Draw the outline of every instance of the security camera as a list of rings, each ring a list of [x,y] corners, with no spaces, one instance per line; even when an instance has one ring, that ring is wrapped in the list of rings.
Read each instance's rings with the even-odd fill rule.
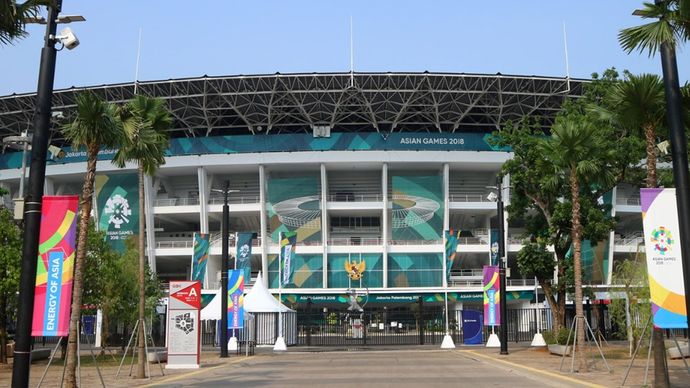
[[[498,198],[498,197],[494,192],[490,192],[487,196],[487,199],[492,202],[495,202]]]
[[[79,40],[70,28],[65,28],[60,31],[60,35],[56,36],[55,39],[59,40],[63,45],[65,47],[69,50],[76,48],[80,44]]]
[[[66,155],[65,151],[63,150],[59,147],[53,145],[49,145],[48,150],[50,154],[51,159],[55,160],[64,158]]]

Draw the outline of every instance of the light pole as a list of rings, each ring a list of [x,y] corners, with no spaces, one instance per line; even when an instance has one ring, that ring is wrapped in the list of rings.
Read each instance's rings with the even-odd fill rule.
[[[506,268],[507,260],[505,252],[505,235],[504,212],[504,207],[502,193],[503,188],[502,183],[502,176],[499,174],[497,178],[496,186],[488,186],[488,188],[493,188],[497,190],[496,200],[497,206],[497,219],[499,232],[498,245],[499,284],[500,323],[500,355],[508,355],[507,321],[506,288]]]
[[[46,22],[46,29],[40,63],[36,101],[36,105],[30,169],[26,198],[24,206],[24,217],[25,223],[20,278],[17,314],[17,330],[15,338],[14,363],[12,377],[12,387],[16,388],[25,387],[29,384],[31,345],[31,330],[33,315],[34,292],[39,239],[42,199],[44,188],[46,161],[47,154],[56,58],[55,44],[60,38],[56,36],[58,17],[61,10],[62,0],[55,0],[52,6],[48,6],[48,18]],[[77,39],[76,44],[72,40],[72,48],[79,44]]]
[[[228,193],[235,192],[239,191],[229,189],[229,181],[226,181],[225,189],[213,189],[212,191],[224,194],[223,213],[221,227],[222,250],[221,255],[221,322],[220,345],[220,357],[224,358],[228,357],[228,332],[227,323],[228,295],[227,291],[228,283],[229,253],[229,216]]]
[[[675,48],[665,41],[661,46],[660,52],[667,107],[667,120],[669,127],[669,137],[672,148],[672,162],[679,219],[680,242],[683,261],[683,273],[686,309],[686,317],[690,317],[690,219],[687,214],[690,210],[690,182],[688,168],[687,148],[684,127]]]

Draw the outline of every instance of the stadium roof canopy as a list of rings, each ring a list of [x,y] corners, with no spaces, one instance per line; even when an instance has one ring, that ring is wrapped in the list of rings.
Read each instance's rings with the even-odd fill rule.
[[[171,137],[196,137],[241,134],[261,134],[311,132],[315,126],[329,126],[332,132],[374,131],[387,132],[486,132],[495,130],[510,120],[516,121],[526,116],[539,116],[548,127],[567,97],[579,97],[587,80],[549,77],[424,72],[420,73],[321,73],[207,77],[138,82],[138,93],[165,99],[174,118]],[[127,83],[58,90],[53,96],[54,128],[71,119],[75,111],[75,94],[82,90],[90,90],[108,101],[121,104],[134,96],[134,83]],[[0,136],[4,137],[32,130],[36,93],[0,96]],[[54,130],[52,142],[61,143],[61,135]]]

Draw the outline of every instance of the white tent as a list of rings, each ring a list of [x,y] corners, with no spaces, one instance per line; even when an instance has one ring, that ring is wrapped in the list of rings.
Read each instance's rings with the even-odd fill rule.
[[[270,293],[263,283],[261,273],[259,273],[256,281],[252,288],[244,297],[244,306],[245,312],[253,313],[258,312],[295,312],[281,303]],[[204,294],[214,294],[214,296],[206,307],[201,310],[201,320],[220,320],[222,308],[221,304],[221,289],[208,291],[204,290]]]
[[[220,320],[222,308],[221,303],[220,289],[216,290],[204,290],[202,294],[212,294],[214,295],[210,302],[201,310],[200,315],[200,320]]]
[[[281,303],[270,293],[263,283],[261,273],[259,273],[256,281],[251,290],[245,295],[244,302],[245,311],[252,313],[257,312],[294,312],[294,311]]]
[[[279,313],[282,313],[283,328],[284,338],[287,345],[294,345],[297,341],[297,334],[296,315],[295,311],[282,304],[271,294],[263,283],[261,273],[259,273],[256,281],[250,291],[244,296],[245,320],[248,313],[255,317],[254,325],[256,332],[255,336],[257,344],[262,344],[273,345],[278,334],[279,318]],[[221,289],[210,291],[204,291],[203,294],[214,294],[214,296],[207,306],[202,309],[200,315],[200,320],[220,320],[222,311],[221,300]],[[241,331],[238,336],[242,338],[245,334]]]

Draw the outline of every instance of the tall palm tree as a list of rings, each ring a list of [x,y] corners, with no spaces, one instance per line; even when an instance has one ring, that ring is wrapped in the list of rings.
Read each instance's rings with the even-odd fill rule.
[[[645,140],[646,148],[646,187],[656,187],[658,183],[656,145],[659,128],[665,123],[666,113],[666,105],[663,82],[658,75],[650,74],[633,75],[628,73],[624,81],[616,83],[605,97],[608,108],[598,105],[588,107],[602,118],[616,126],[626,133],[640,136]]]
[[[145,378],[145,365],[146,361],[144,321],[145,317],[145,286],[146,266],[144,250],[145,246],[145,214],[144,175],[153,176],[159,167],[165,163],[164,155],[169,145],[169,138],[166,131],[172,123],[172,119],[167,110],[163,100],[141,96],[137,96],[120,109],[120,117],[127,140],[124,146],[115,154],[114,163],[120,167],[124,167],[127,162],[137,163],[139,179],[139,272],[139,302],[138,359],[137,378]]]
[[[91,211],[97,160],[98,153],[102,147],[111,148],[118,147],[123,139],[123,132],[117,120],[117,110],[114,105],[106,103],[90,92],[84,92],[76,95],[76,116],[74,120],[63,127],[62,131],[66,139],[70,140],[75,149],[82,147],[86,148],[87,156],[87,167],[80,201],[79,228],[80,232],[78,236],[73,283],[73,294],[67,351],[66,379],[68,388],[76,386],[75,373],[76,365],[78,333],[77,328],[81,313],[83,277],[86,252],[88,224]]]
[[[539,146],[546,159],[552,163],[554,168],[554,174],[547,184],[554,187],[566,183],[570,189],[572,209],[571,218],[572,227],[571,232],[571,238],[573,258],[576,318],[580,319],[576,335],[578,348],[576,352],[580,371],[585,372],[587,368],[584,351],[585,339],[584,314],[583,309],[581,247],[583,229],[580,217],[580,194],[597,182],[610,184],[614,177],[605,166],[607,150],[602,147],[603,142],[598,139],[596,127],[580,116],[573,115],[559,120],[552,128],[550,137],[544,139]]]
[[[9,44],[16,39],[24,38],[27,34],[25,29],[27,18],[32,18],[37,17],[41,6],[46,6],[50,5],[54,2],[50,0],[27,0],[22,3],[17,3],[16,0],[0,0],[0,44]]]
[[[643,8],[635,13],[644,19],[652,19],[653,21],[642,25],[626,28],[620,31],[618,35],[619,42],[624,50],[629,53],[638,51],[642,53],[646,51],[649,56],[654,56],[660,49],[663,42],[669,44],[674,48],[679,44],[686,41],[690,38],[690,0],[663,0],[654,3],[645,2]]]
[[[682,43],[690,39],[690,0],[657,0],[653,3],[644,2],[644,8],[635,14],[645,19],[654,19],[649,23],[624,29],[619,32],[619,41],[624,50],[630,53],[634,51],[647,52],[650,57],[660,51],[663,44],[667,45],[673,52],[673,61],[675,61],[675,48]],[[669,378],[665,362],[665,349],[662,329],[654,329],[654,335],[655,385],[662,386],[669,386]],[[670,86],[672,91],[676,86]],[[668,103],[673,103],[670,99]]]

